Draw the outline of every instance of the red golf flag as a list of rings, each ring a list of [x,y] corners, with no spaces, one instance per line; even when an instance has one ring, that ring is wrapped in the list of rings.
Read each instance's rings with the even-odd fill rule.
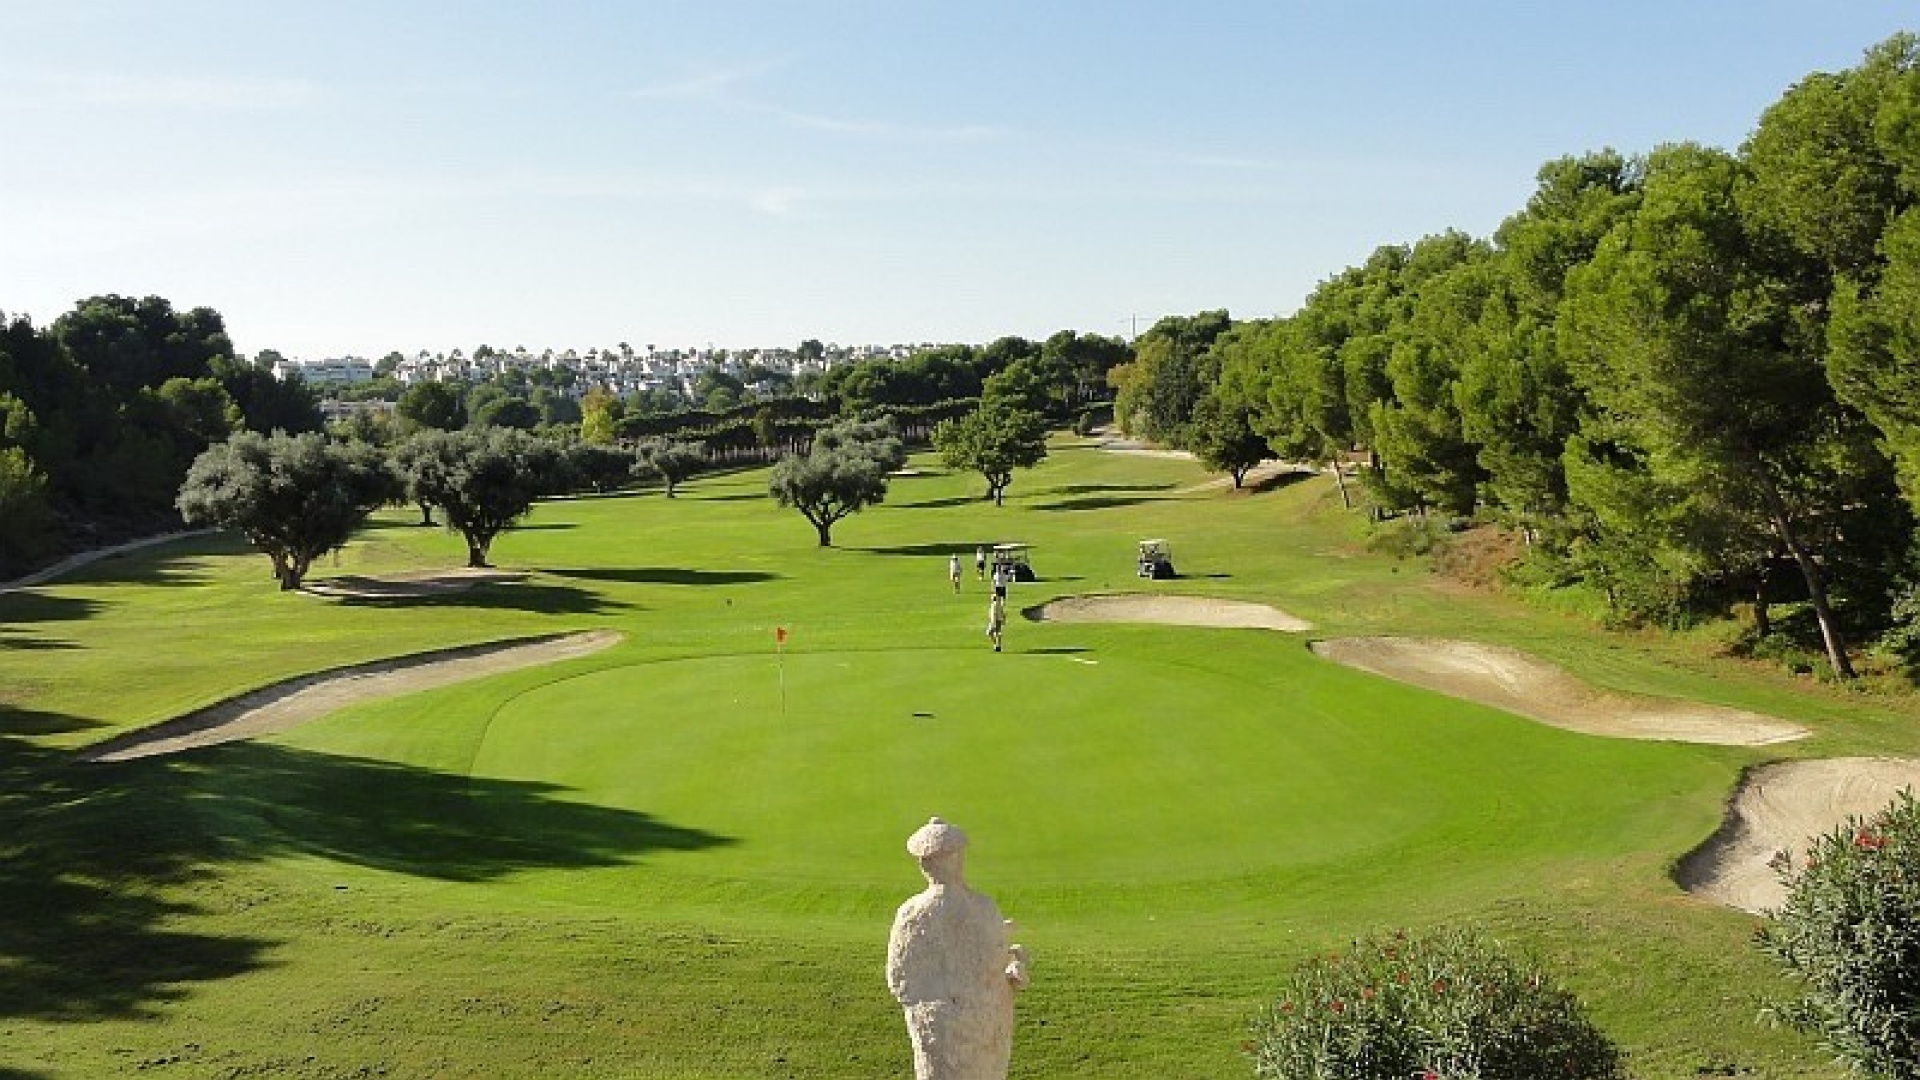
[[[787,630],[783,627],[776,627],[776,639],[777,643],[784,643],[787,637]]]

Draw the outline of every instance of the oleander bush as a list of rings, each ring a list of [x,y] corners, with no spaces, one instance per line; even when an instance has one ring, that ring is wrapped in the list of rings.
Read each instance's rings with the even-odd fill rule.
[[[1454,929],[1418,936],[1397,932],[1356,941],[1349,950],[1305,962],[1293,975],[1275,1002],[1255,1020],[1248,1052],[1260,1080],[1550,1080],[1613,1080],[1626,1077],[1619,1049],[1586,1018],[1577,1000],[1533,964],[1476,932]]]
[[[1770,1018],[1814,1035],[1836,1057],[1864,1075],[1902,1080],[1920,1077],[1920,801],[1903,791],[1897,800],[1874,817],[1850,819],[1846,825],[1817,839],[1797,865],[1785,852],[1775,860],[1789,888],[1788,898],[1759,934],[1759,945],[1779,960],[1799,984],[1798,997],[1768,1009]]]

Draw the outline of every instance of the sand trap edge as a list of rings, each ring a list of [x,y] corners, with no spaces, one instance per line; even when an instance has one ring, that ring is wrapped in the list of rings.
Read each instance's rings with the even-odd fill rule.
[[[1160,595],[1144,593],[1115,593],[1064,597],[1021,609],[1022,616],[1034,622],[1138,624],[1238,629],[1263,629],[1291,633],[1310,631],[1312,625],[1272,606],[1250,601],[1178,595]]]
[[[457,665],[472,669],[447,677],[431,679],[419,685],[343,695],[327,712],[350,705],[579,657],[608,649],[626,639],[619,631],[599,629],[509,639],[410,654],[313,672],[257,688],[182,715],[115,736],[76,751],[75,762],[104,763],[160,755],[287,730],[324,714],[301,715],[287,723],[254,726],[248,720],[297,695],[355,681],[442,668],[451,671]]]

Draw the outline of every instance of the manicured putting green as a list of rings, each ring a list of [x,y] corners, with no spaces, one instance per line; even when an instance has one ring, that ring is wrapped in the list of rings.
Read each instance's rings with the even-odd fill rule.
[[[649,854],[652,866],[706,877],[896,885],[902,876],[900,839],[935,812],[993,839],[978,854],[980,870],[1001,886],[1071,884],[1084,889],[1198,881],[1379,861],[1494,860],[1611,848],[1614,835],[1644,836],[1650,792],[1690,790],[1710,767],[1695,749],[1579,737],[1342,670],[1309,657],[1291,640],[1242,632],[1162,630],[1189,644],[1212,635],[1211,666],[1190,652],[1160,660],[1148,635],[1119,633],[1107,648],[1000,654],[986,650],[910,649],[789,654],[782,667],[771,654],[666,661],[600,670],[535,687],[499,705],[471,762],[475,776],[558,784],[565,798],[625,810],[730,839],[717,849]]]

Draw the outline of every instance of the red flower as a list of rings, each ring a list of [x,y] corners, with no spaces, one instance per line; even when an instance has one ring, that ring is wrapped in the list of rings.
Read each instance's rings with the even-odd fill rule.
[[[1336,999],[1330,1003],[1329,1007],[1331,1011],[1337,1014],[1343,1011],[1344,1005],[1342,1001]]]
[[[1886,845],[1885,837],[1862,829],[1855,836],[1854,843],[1857,848],[1867,851],[1879,851]]]
[[[1448,983],[1444,980],[1435,980],[1432,984],[1432,990],[1436,993],[1445,993]]]

